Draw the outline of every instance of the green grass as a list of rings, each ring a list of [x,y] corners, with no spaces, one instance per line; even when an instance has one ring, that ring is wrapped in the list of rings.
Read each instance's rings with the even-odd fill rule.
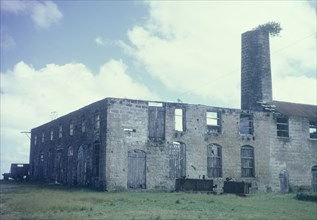
[[[258,193],[252,194],[246,197],[241,197],[233,195],[216,195],[196,193],[178,193],[156,192],[123,192],[117,193],[97,192],[86,189],[61,187],[59,186],[34,185],[30,184],[20,186],[11,190],[5,190],[5,185],[1,182],[0,218],[3,219],[288,219],[317,219],[317,202],[301,201],[295,199],[295,194],[288,194]]]

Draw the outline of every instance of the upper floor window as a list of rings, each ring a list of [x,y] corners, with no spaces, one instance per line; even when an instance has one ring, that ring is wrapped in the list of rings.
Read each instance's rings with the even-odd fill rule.
[[[240,134],[253,134],[253,122],[252,115],[250,114],[240,114]]]
[[[207,111],[206,114],[206,120],[208,131],[212,133],[221,133],[221,116],[220,112],[214,111]]]
[[[222,159],[221,148],[219,145],[213,144],[211,144],[207,146],[207,173],[208,177],[221,177],[222,175]]]
[[[54,133],[52,128],[50,132],[50,140],[52,141],[54,137]]]
[[[34,138],[34,145],[38,144],[37,143],[37,135],[35,135]]]
[[[95,115],[95,129],[98,129],[96,130],[100,129],[100,115],[101,114],[97,113]]]
[[[164,140],[165,138],[165,109],[161,107],[149,107],[148,112],[148,122],[149,138],[155,140]]]
[[[85,119],[83,119],[81,125],[81,129],[82,133],[85,133],[86,131],[86,124]]]
[[[42,132],[42,143],[44,143],[45,139],[45,134],[46,133]]]
[[[69,130],[70,128],[69,132],[71,133],[69,133],[71,137],[73,135],[74,131],[74,126],[73,121],[70,121],[70,126]]]
[[[254,157],[254,148],[250,146],[244,146],[242,147],[241,148],[241,176],[244,177],[254,177],[255,175]]]
[[[176,108],[175,111],[174,116],[175,114],[175,130],[178,131],[183,131],[185,130],[184,125],[184,116],[183,111],[184,113],[183,109],[179,108]]]
[[[309,121],[309,137],[313,139],[317,139],[317,121]]]
[[[59,133],[58,137],[61,138],[62,138],[62,125],[59,125]]]
[[[277,122],[276,120],[277,128],[277,136],[282,137],[289,137],[289,121],[288,117],[277,117]]]

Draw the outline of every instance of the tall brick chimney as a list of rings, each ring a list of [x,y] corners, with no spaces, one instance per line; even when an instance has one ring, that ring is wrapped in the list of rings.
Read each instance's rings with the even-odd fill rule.
[[[271,75],[270,54],[269,37],[269,33],[265,31],[259,30],[252,30],[242,34],[242,54],[241,77],[241,109],[246,110],[262,110],[260,102],[265,102],[272,101],[272,84]]]

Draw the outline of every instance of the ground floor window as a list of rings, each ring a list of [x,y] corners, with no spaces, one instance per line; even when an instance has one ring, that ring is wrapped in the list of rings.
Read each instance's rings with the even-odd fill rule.
[[[208,177],[221,177],[222,175],[222,159],[221,146],[215,144],[211,144],[207,146],[207,173]]]
[[[255,176],[254,163],[254,148],[250,146],[242,146],[241,149],[241,176],[244,177],[253,177]]]
[[[169,168],[170,166],[169,173],[169,177],[173,179],[184,177],[186,176],[186,147],[184,143],[177,142],[173,142],[173,143],[169,145]]]

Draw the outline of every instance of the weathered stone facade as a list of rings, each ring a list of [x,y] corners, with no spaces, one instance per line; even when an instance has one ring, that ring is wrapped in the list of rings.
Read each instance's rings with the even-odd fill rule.
[[[264,74],[255,77],[254,84],[270,84],[255,87],[247,77],[242,77],[247,83],[242,83],[242,94],[248,96],[242,110],[201,105],[112,98],[108,98],[92,104],[33,129],[31,133],[31,147],[30,156],[31,178],[35,180],[57,181],[64,184],[89,186],[103,190],[138,189],[175,189],[175,178],[213,179],[218,191],[222,189],[223,181],[228,178],[250,182],[253,188],[265,191],[288,191],[290,187],[300,187],[311,188],[316,184],[317,160],[317,139],[316,135],[317,107],[306,105],[272,101],[270,67],[269,53],[265,52],[266,59],[257,65],[268,65]],[[242,62],[242,75],[250,75],[247,70],[255,67],[247,67],[248,63],[257,62],[248,57],[249,61]],[[261,32],[256,44],[263,42],[268,47],[268,39]],[[259,31],[254,31],[253,34],[258,35]],[[261,48],[258,53],[266,49]],[[257,74],[257,70],[251,74]]]

